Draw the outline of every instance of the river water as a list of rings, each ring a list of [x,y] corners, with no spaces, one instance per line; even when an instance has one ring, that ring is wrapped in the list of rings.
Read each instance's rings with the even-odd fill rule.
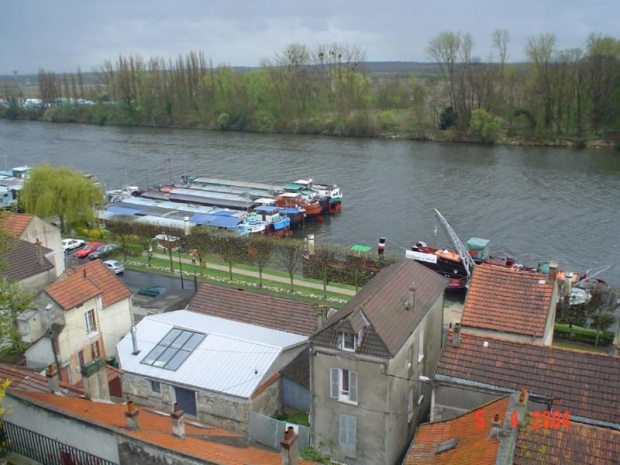
[[[606,150],[571,150],[555,148],[503,147],[390,140],[355,139],[286,135],[265,135],[242,133],[38,123],[0,120],[0,162],[9,167],[46,161],[55,164],[70,164],[103,180],[108,188],[120,188],[127,183],[140,185],[177,179],[184,173],[214,177],[281,184],[303,178],[340,185],[344,193],[342,214],[305,228],[301,234],[315,233],[317,240],[350,246],[359,243],[375,247],[379,236],[387,237],[387,252],[402,253],[416,239],[448,247],[448,239],[440,227],[436,240],[434,208],[442,212],[463,241],[472,236],[490,239],[493,255],[508,254],[529,265],[556,258],[563,269],[578,271],[608,265],[612,267],[600,277],[611,283],[620,284],[620,153]]]

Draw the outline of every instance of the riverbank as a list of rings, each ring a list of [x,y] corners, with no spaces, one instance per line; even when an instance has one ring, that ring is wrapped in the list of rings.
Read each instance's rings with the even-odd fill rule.
[[[583,137],[535,137],[519,134],[508,136],[508,131],[501,131],[493,142],[485,141],[475,135],[459,132],[453,129],[442,130],[408,127],[407,122],[409,116],[406,111],[378,111],[357,112],[344,119],[329,114],[313,118],[293,120],[284,127],[245,125],[241,127],[233,126],[216,126],[198,120],[182,121],[165,118],[142,120],[137,114],[130,117],[122,115],[108,106],[96,105],[92,107],[54,107],[41,111],[20,109],[17,113],[8,115],[0,110],[0,118],[65,124],[72,123],[100,126],[136,127],[170,129],[189,129],[207,131],[272,134],[308,135],[347,138],[424,141],[445,143],[539,147],[556,147],[574,149],[597,149],[620,150],[620,134],[610,132],[607,140],[600,135],[588,134]]]

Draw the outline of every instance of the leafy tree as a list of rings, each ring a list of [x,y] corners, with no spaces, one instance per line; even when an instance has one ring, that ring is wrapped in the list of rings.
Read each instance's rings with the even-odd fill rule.
[[[110,221],[106,224],[106,227],[111,234],[114,241],[118,243],[123,253],[124,261],[127,261],[127,252],[131,243],[133,243],[136,238],[135,236],[136,232],[136,224],[128,220],[121,219]]]
[[[591,291],[592,297],[590,301],[586,306],[586,311],[591,319],[590,327],[596,329],[596,335],[595,346],[598,346],[600,334],[616,321],[617,317],[613,314],[620,303],[618,293],[606,284],[600,283],[595,285]]]
[[[322,280],[324,298],[327,299],[327,285],[329,281],[330,270],[331,270],[336,260],[336,256],[339,249],[335,246],[321,243],[316,246],[314,256],[309,258],[314,260]]]
[[[223,258],[228,263],[229,269],[229,279],[233,280],[233,273],[232,269],[234,264],[238,262],[243,256],[247,254],[248,248],[248,242],[246,237],[229,234],[223,234],[214,237],[215,252]]]
[[[476,135],[481,138],[481,140],[488,143],[492,143],[496,141],[501,130],[502,120],[500,117],[495,116],[483,109],[479,109],[472,112],[470,120],[470,130]]]
[[[453,107],[446,107],[440,115],[439,129],[445,130],[455,125],[458,119],[457,113],[455,113]]]
[[[277,250],[277,255],[279,262],[283,265],[290,277],[291,293],[294,293],[294,276],[300,267],[304,251],[304,244],[302,240],[290,239],[280,244]]]
[[[20,197],[21,205],[25,211],[42,217],[59,216],[61,230],[66,233],[68,224],[79,222],[86,222],[95,220],[94,207],[102,202],[103,196],[102,191],[81,173],[69,166],[60,166],[56,167],[44,163],[32,169],[29,177],[25,182]]]
[[[267,236],[255,236],[250,239],[249,246],[249,256],[254,265],[258,268],[259,274],[259,287],[263,286],[262,277],[264,268],[271,262],[276,245],[274,239]]]
[[[20,334],[17,327],[17,319],[18,314],[30,308],[31,303],[34,295],[21,289],[17,283],[10,282],[4,279],[0,278],[0,339],[3,353],[20,353],[23,348]]]
[[[159,227],[146,223],[139,223],[133,222],[130,226],[131,235],[130,240],[136,239],[141,245],[147,256],[148,266],[150,267],[152,255],[152,251],[154,244],[156,235],[159,234]]]
[[[216,243],[216,239],[212,231],[207,228],[201,227],[196,227],[191,230],[190,234],[186,236],[185,240],[186,248],[190,251],[194,251],[198,259],[200,267],[200,273],[202,277],[202,265],[207,254],[208,254],[214,250],[214,244]]]

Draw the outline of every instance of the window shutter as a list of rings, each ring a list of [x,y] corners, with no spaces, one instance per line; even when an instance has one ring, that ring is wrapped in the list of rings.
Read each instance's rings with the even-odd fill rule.
[[[338,398],[339,396],[339,369],[334,368],[330,368],[330,387],[331,385],[330,393],[330,397],[333,398]]]
[[[342,332],[339,332],[338,335],[338,348],[341,349],[344,347],[344,343],[343,338],[344,336]]]
[[[356,447],[356,424],[357,418],[354,416],[348,416],[348,445],[354,454]]]
[[[348,416],[340,413],[339,418],[339,443],[342,447],[347,445],[347,424]]]
[[[358,374],[357,372],[349,371],[349,400],[353,402],[358,402]]]

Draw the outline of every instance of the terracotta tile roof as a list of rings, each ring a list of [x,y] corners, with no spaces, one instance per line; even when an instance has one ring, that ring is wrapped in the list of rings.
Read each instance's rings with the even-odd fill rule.
[[[603,422],[608,426],[620,429],[620,357],[553,347],[544,346],[473,335],[466,332],[461,332],[461,343],[459,347],[452,347],[453,332],[450,330],[435,375],[435,379],[470,385],[474,382],[510,390],[516,390],[526,386],[531,395],[553,398],[553,407],[562,411],[569,410],[572,418],[587,423]],[[489,346],[484,347],[485,340]]]
[[[188,305],[188,310],[199,313],[278,330],[306,336],[316,333],[318,321],[314,304],[237,289],[203,283]]]
[[[9,389],[13,389],[45,393],[49,392],[48,382],[46,377],[37,373],[21,368],[0,363],[0,380],[10,379],[12,382]],[[70,395],[77,396],[84,395],[84,390],[80,387],[60,382],[61,391],[66,395]]]
[[[553,284],[548,284],[543,274],[521,272],[499,267],[487,265],[480,265],[475,267],[462,315],[461,323],[462,327],[472,327],[504,332],[522,334],[530,336],[534,334],[538,337],[543,337],[548,314],[552,304]]]
[[[77,274],[75,275],[83,276],[86,271],[86,277],[103,292],[102,298],[103,300],[103,309],[119,301],[129,297],[133,294],[118,277],[105,266],[101,260],[93,260],[86,264],[77,267],[75,271],[71,270],[66,271],[67,275]]]
[[[144,408],[139,409],[140,430],[132,431],[125,428],[125,405],[94,402],[85,399],[62,397],[49,394],[22,392],[18,393],[32,400],[61,411],[70,413],[88,422],[95,422],[101,425],[121,430],[125,434],[150,444],[201,460],[209,460],[224,465],[271,465],[281,463],[280,453],[254,447],[230,445],[236,438],[240,443],[244,441],[240,435],[218,428],[205,425],[195,427],[186,419],[185,425],[186,439],[181,439],[171,435],[171,421],[169,416],[164,416]],[[310,462],[299,460],[300,464],[310,465]]]
[[[54,251],[41,246],[42,258],[42,264],[39,264],[37,256],[37,246],[24,240],[18,240],[10,250],[4,254],[0,256],[0,262],[6,263],[6,268],[3,274],[5,278],[11,281],[20,281],[47,271],[55,268],[44,256]]]
[[[30,222],[34,217],[34,215],[30,214],[12,213],[14,214],[9,214],[0,216],[0,228],[5,230],[14,237],[19,238],[23,233],[26,229]]]
[[[52,284],[46,287],[45,291],[59,306],[65,310],[69,310],[101,294],[102,290],[89,280],[83,277],[85,276],[73,273],[71,274],[66,273],[64,277],[62,277]]]
[[[365,327],[362,342],[357,352],[385,356],[394,356],[430,309],[433,304],[443,293],[447,283],[447,279],[412,260],[403,260],[384,269],[376,276],[344,306],[328,320],[328,326],[312,338],[314,344],[337,347],[338,325],[342,320],[351,316],[354,324],[359,323],[353,313],[361,307],[370,325]],[[403,303],[409,299],[409,289],[413,281],[416,289],[416,308],[407,311]]]
[[[514,465],[560,464],[565,465],[617,465],[620,461],[620,431],[587,425],[571,421],[570,426],[557,429],[540,427],[540,422],[537,423],[538,428],[534,429],[534,415],[528,412],[528,423],[519,430],[514,456]]]
[[[65,272],[65,276],[44,289],[63,309],[68,310],[102,293],[103,309],[123,299],[130,297],[132,293],[116,275],[105,267],[100,260],[93,260],[86,264],[79,266],[74,270],[70,269]]]
[[[405,465],[421,465],[425,464],[448,465],[495,465],[500,441],[496,439],[489,440],[490,426],[496,413],[503,419],[511,399],[507,396],[487,404],[477,409],[450,420],[424,424],[419,429],[406,458]],[[454,439],[458,440],[454,448],[437,453],[435,449],[438,445]],[[482,428],[476,428],[480,422],[479,418],[482,418]]]

